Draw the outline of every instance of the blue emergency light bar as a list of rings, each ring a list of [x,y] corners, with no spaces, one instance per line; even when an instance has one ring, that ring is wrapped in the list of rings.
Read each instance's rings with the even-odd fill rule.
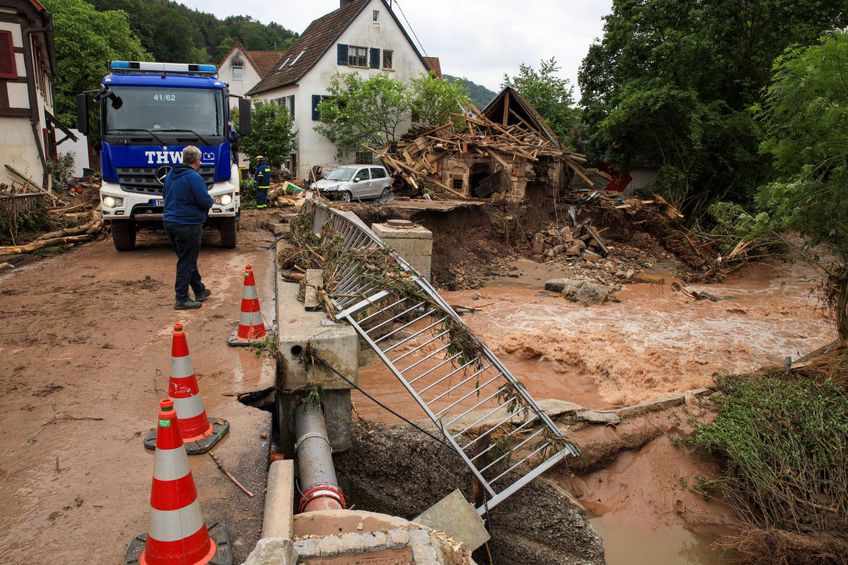
[[[127,61],[114,61],[110,63],[110,70],[114,72],[159,73],[207,74],[212,75],[217,74],[217,66],[210,64],[194,64],[172,63],[147,62]]]

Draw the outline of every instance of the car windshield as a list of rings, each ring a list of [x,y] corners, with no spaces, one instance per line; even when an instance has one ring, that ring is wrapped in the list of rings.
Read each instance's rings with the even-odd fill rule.
[[[331,180],[346,181],[351,180],[353,176],[357,169],[351,168],[337,168],[328,174],[326,178],[327,180]]]
[[[106,134],[123,133],[148,130],[154,134],[173,132],[211,136],[223,136],[225,129],[225,118],[222,91],[215,90],[184,88],[134,87],[112,87],[112,91],[116,98],[108,99],[105,105],[105,118]],[[117,105],[114,100],[121,100]]]

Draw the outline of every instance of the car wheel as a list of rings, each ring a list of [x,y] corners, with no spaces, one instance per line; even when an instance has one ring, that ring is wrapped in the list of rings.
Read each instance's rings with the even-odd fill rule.
[[[392,194],[392,191],[390,187],[386,187],[382,192],[380,198],[380,199],[384,199],[388,197]]]
[[[352,196],[351,192],[347,191],[343,191],[341,194],[341,200],[345,202],[351,202],[352,200]]]

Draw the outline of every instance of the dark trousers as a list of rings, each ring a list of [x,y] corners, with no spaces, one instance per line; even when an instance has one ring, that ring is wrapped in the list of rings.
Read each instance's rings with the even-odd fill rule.
[[[257,206],[263,205],[264,206],[268,206],[268,193],[269,187],[256,187],[256,195],[255,197]]]
[[[164,225],[166,234],[177,256],[175,291],[175,302],[183,302],[189,299],[188,290],[190,285],[196,296],[203,292],[205,288],[202,282],[197,263],[202,237],[202,224],[179,224],[165,221]]]

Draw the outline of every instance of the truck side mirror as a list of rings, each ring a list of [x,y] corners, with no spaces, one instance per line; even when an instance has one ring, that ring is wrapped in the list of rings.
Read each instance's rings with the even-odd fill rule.
[[[76,123],[76,128],[84,135],[88,135],[89,129],[89,103],[87,94],[77,94],[76,101],[77,112]]]
[[[251,104],[250,100],[243,98],[239,98],[239,135],[243,136],[248,134],[252,131],[251,116]]]

